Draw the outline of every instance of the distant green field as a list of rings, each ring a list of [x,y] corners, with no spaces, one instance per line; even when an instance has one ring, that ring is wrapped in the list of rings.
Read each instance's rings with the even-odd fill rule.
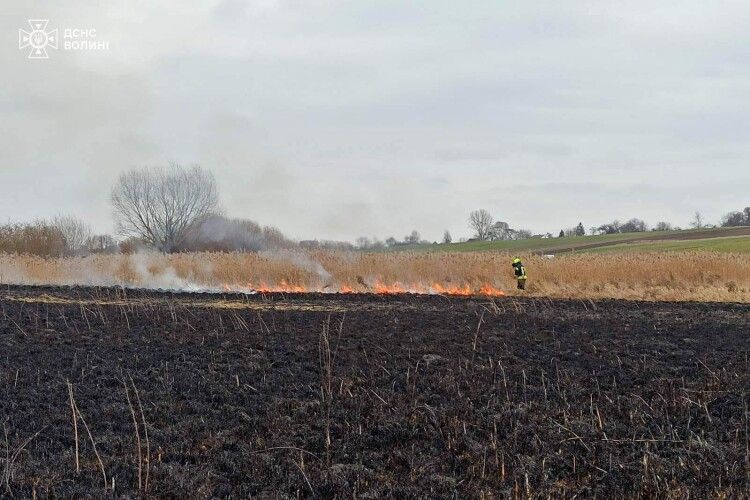
[[[635,233],[621,234],[557,238],[534,238],[522,240],[502,241],[481,241],[435,245],[431,244],[396,247],[395,250],[453,251],[461,252],[466,251],[535,251],[566,246],[577,247],[585,244],[598,243],[605,243],[612,244],[637,239],[643,236]]]
[[[710,229],[658,232],[627,233],[604,235],[555,238],[535,238],[523,240],[503,241],[479,241],[462,243],[407,245],[395,247],[388,251],[464,252],[488,251],[530,253],[548,253],[557,254],[571,252],[660,251],[698,250],[729,252],[750,252],[750,228],[718,228]]]
[[[740,236],[738,237],[723,237],[703,239],[687,240],[674,240],[626,243],[590,249],[585,251],[596,252],[621,252],[658,251],[710,251],[744,253],[750,253],[750,236]]]

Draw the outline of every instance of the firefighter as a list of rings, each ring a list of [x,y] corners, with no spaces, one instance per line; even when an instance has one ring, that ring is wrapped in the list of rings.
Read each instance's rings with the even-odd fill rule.
[[[525,268],[522,263],[520,258],[517,257],[513,259],[512,264],[517,281],[517,288],[521,290],[525,290],[526,281],[527,277],[526,273]]]

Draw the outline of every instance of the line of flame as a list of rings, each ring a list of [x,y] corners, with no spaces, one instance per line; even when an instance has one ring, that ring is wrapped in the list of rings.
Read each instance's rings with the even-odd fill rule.
[[[308,288],[300,285],[291,284],[282,279],[278,284],[272,285],[262,282],[257,284],[249,283],[241,287],[234,287],[228,284],[223,284],[223,289],[228,292],[239,291],[254,291],[260,293],[272,293],[276,292],[291,293],[302,293],[317,292],[350,294],[359,293],[374,293],[383,295],[404,294],[435,294],[455,296],[470,296],[475,295],[497,297],[506,295],[502,290],[486,283],[475,289],[467,284],[458,286],[454,285],[445,285],[438,283],[427,285],[417,283],[409,285],[405,285],[399,282],[387,284],[377,280],[370,288],[356,289],[346,284],[331,288],[327,287],[323,289]]]

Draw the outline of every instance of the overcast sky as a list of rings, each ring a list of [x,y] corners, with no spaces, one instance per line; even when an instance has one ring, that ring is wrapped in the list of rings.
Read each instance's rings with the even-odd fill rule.
[[[400,238],[415,228],[432,241],[448,228],[456,237],[470,235],[465,222],[471,209],[484,208],[513,226],[540,232],[634,217],[686,226],[697,209],[712,223],[727,211],[750,205],[750,2],[663,1],[387,1],[220,0],[169,2],[150,0],[81,1],[2,0],[0,7],[0,222],[36,219],[64,213],[86,218],[98,231],[113,231],[108,191],[119,173],[130,168],[174,162],[198,163],[216,174],[226,214],[277,226],[294,238],[352,239],[361,235]],[[28,60],[29,49],[18,49],[18,28],[29,30],[27,19],[49,19],[48,29],[59,28],[61,40],[46,60]],[[108,50],[85,51],[64,50],[62,36],[65,28],[95,28],[97,41],[108,41]]]

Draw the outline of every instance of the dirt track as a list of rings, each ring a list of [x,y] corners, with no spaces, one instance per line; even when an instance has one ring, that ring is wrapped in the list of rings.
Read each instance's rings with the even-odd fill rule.
[[[584,496],[742,496],[748,492],[748,391],[750,387],[750,305],[520,299],[467,299],[436,296],[232,295],[177,294],[107,289],[8,287],[0,287],[0,415],[8,438],[0,448],[0,491],[19,496],[112,496],[136,496],[140,489],[158,497],[375,497]],[[75,404],[89,427],[101,465],[82,420],[77,420],[81,474],[76,475],[73,420],[67,381],[71,383]]]

